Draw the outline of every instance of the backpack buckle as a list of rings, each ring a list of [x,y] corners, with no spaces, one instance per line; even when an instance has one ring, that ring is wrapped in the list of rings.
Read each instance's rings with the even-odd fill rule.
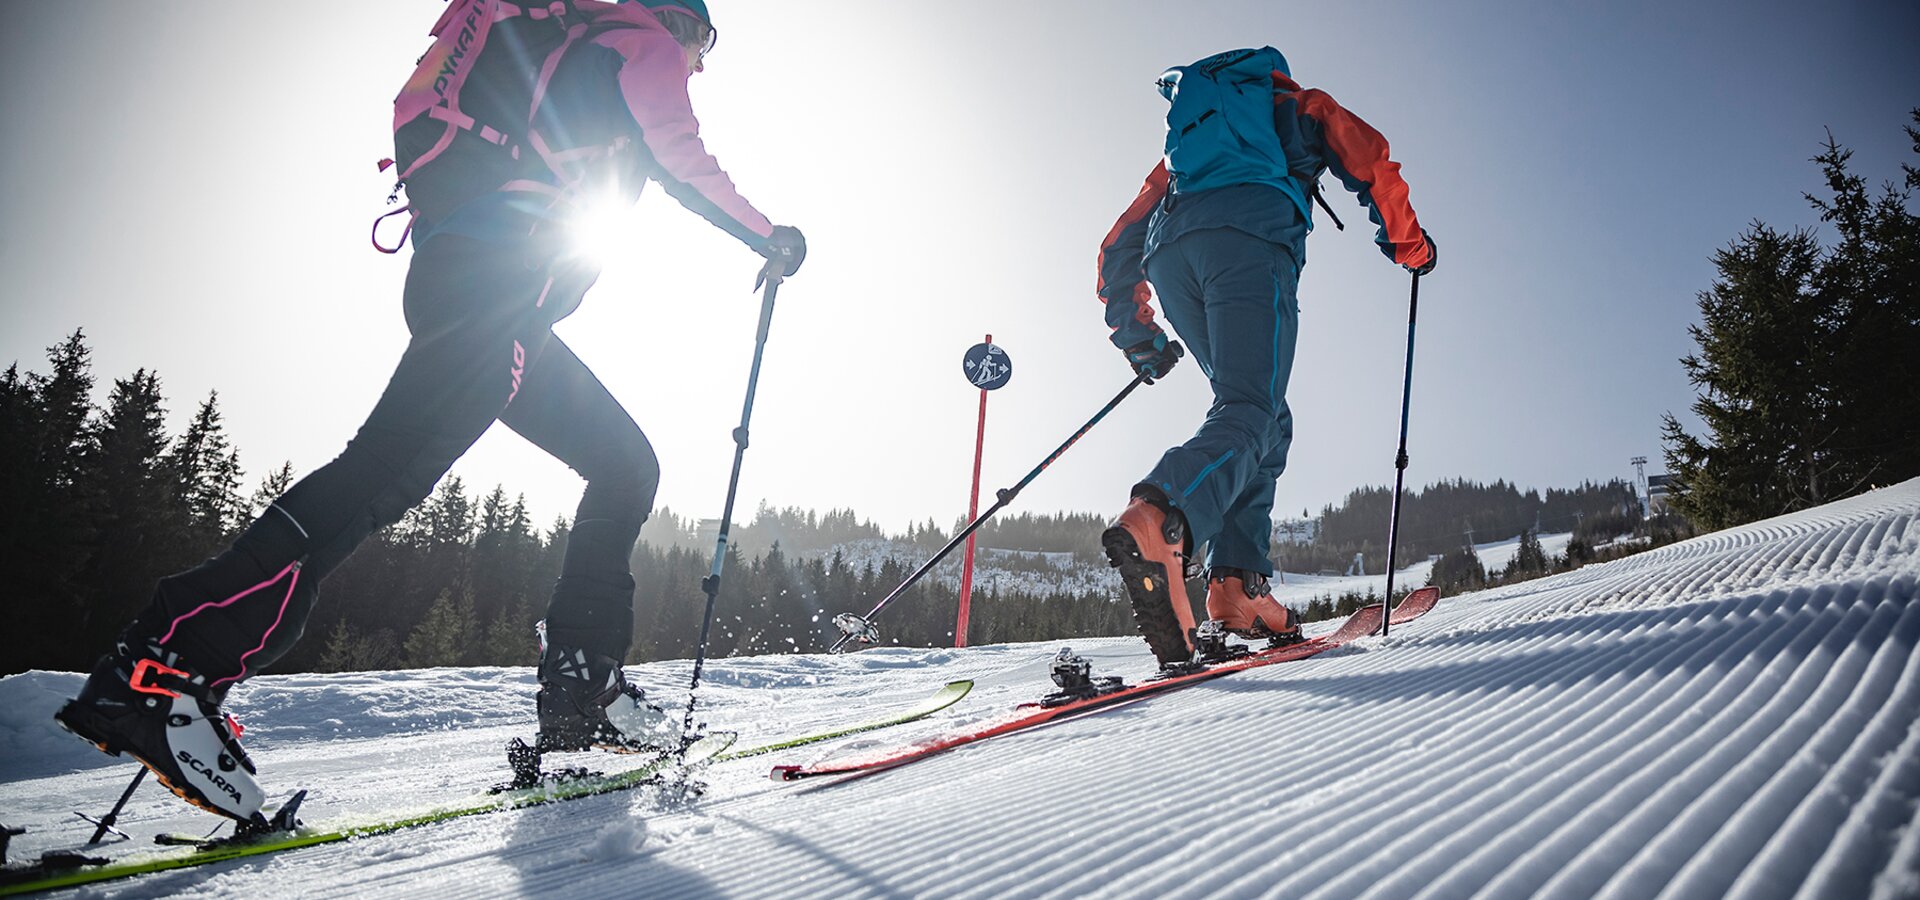
[[[143,658],[136,663],[129,679],[129,685],[138,692],[176,698],[180,696],[180,692],[169,689],[158,683],[156,676],[168,676],[176,678],[183,682],[189,681],[191,676],[186,672],[169,667],[149,658]]]

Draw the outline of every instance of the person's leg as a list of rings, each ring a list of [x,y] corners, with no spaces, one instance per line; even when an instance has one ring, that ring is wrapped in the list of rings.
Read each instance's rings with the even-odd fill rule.
[[[1264,576],[1273,575],[1270,557],[1273,507],[1277,479],[1284,472],[1293,435],[1293,421],[1289,408],[1284,399],[1280,403],[1278,420],[1268,452],[1248,483],[1226,511],[1219,536],[1210,543],[1207,562],[1209,567],[1223,566],[1240,569]],[[1286,365],[1290,369],[1293,342],[1289,338]]]
[[[1190,639],[1195,623],[1192,604],[1185,589],[1187,558],[1193,545],[1181,514],[1168,503],[1164,491],[1143,481],[1132,486],[1130,501],[1115,523],[1101,534],[1101,543],[1111,565],[1116,568],[1131,605],[1136,627],[1163,667],[1188,661],[1192,650]],[[1186,251],[1185,240],[1161,249],[1148,263],[1148,278],[1173,328],[1200,369],[1210,377],[1213,369],[1213,346],[1204,307],[1205,285]]]
[[[1281,644],[1301,640],[1298,617],[1271,595],[1270,579],[1273,571],[1269,555],[1271,536],[1271,514],[1277,478],[1284,470],[1292,435],[1292,419],[1283,399],[1277,438],[1251,481],[1227,511],[1220,535],[1209,545],[1206,604],[1207,618],[1219,621],[1225,630],[1248,637],[1268,637]]]
[[[247,823],[264,824],[260,811],[265,799],[250,762],[220,708],[229,687],[279,658],[298,639],[316,596],[315,584],[374,529],[395,521],[422,498],[513,397],[549,332],[544,264],[525,250],[445,236],[417,248],[404,297],[412,339],[374,411],[342,454],[285,493],[222,554],[192,570],[160,580],[149,606],[123,631],[115,651],[103,656],[79,694],[54,715],[59,724],[111,754],[128,753],[146,765],[164,785],[187,801]]]
[[[1202,321],[1192,321],[1192,306],[1179,288],[1162,294],[1163,307],[1183,339],[1199,333],[1208,337],[1207,352],[1194,354],[1213,389],[1214,401],[1203,424],[1189,441],[1167,451],[1144,481],[1184,516],[1194,543],[1219,541],[1234,510],[1237,533],[1251,520],[1261,492],[1257,483],[1264,478],[1266,502],[1271,504],[1272,474],[1283,468],[1292,419],[1284,400],[1297,331],[1296,272],[1292,250],[1229,228],[1187,234],[1150,261],[1148,277],[1199,286]],[[1244,546],[1231,551],[1246,555]]]
[[[529,250],[444,235],[418,247],[407,278],[405,306],[412,339],[374,410],[340,456],[295,484],[238,538],[231,549],[198,567],[160,581],[151,604],[126,631],[122,644],[153,644],[183,660],[218,690],[272,663],[298,640],[316,594],[315,586],[374,530],[392,523],[424,499],[447,469],[484,431],[520,389],[525,370],[536,360],[551,331],[539,301],[548,280],[541,261]]]
[[[631,642],[634,583],[628,563],[641,528],[650,511],[659,479],[658,459],[639,427],[571,349],[554,337],[537,365],[528,372],[520,395],[500,416],[505,424],[572,467],[587,480],[546,616],[536,705],[540,726],[537,747],[541,752],[582,750],[599,747],[628,751],[671,747],[679,739],[676,723],[624,677],[621,665]]]
[[[633,581],[628,563],[640,530],[650,512],[660,476],[657,457],[641,429],[573,351],[557,338],[550,340],[538,364],[528,371],[519,397],[501,414],[501,421],[578,472],[587,482],[570,534],[561,573],[546,614],[548,641],[622,660],[631,642]]]
[[[1195,540],[1208,542],[1207,617],[1244,636],[1299,640],[1298,622],[1272,597],[1268,582],[1272,567],[1267,557],[1275,481],[1284,469],[1292,435],[1292,419],[1285,397],[1297,337],[1297,271],[1294,250],[1232,231],[1198,233],[1183,239],[1182,266],[1194,272],[1189,281],[1200,285],[1201,303],[1177,302],[1165,308],[1181,333],[1205,333],[1213,338],[1208,353],[1199,358],[1216,396],[1206,422],[1192,440],[1167,454],[1148,483],[1186,516]],[[1200,321],[1191,321],[1197,304]]]

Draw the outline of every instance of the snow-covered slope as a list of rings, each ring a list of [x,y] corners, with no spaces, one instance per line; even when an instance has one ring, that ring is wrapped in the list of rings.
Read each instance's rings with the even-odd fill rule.
[[[779,786],[764,779],[769,763],[803,761],[812,751],[727,763],[710,771],[711,792],[692,809],[670,809],[649,793],[600,797],[100,887],[109,895],[745,896],[1826,897],[1920,897],[1920,480],[1549,579],[1448,599],[1419,623],[1310,660],[1243,673],[1145,702],[978,745],[848,784]],[[430,806],[500,777],[500,742],[531,729],[530,675],[522,670],[444,670],[406,673],[258,678],[235,695],[269,785],[313,787],[309,819],[329,821]],[[750,742],[901,706],[952,677],[976,677],[981,685],[964,703],[926,722],[864,737],[887,744],[993,714],[1044,691],[1052,643],[934,651],[876,650],[850,657],[767,657],[716,662],[702,708]],[[45,717],[79,676],[35,672],[0,682],[0,820],[34,829],[15,841],[15,855],[82,833],[69,809],[103,809],[130,771],[51,731]],[[210,822],[149,787],[127,814],[143,832]],[[1075,642],[1106,670],[1140,677],[1149,665],[1136,638]],[[639,679],[673,696],[688,671],[684,663],[639,667]]]

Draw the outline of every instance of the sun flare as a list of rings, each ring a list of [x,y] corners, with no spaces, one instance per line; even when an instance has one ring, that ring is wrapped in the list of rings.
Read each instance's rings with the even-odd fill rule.
[[[597,202],[587,206],[572,226],[574,251],[599,266],[603,266],[617,256],[621,249],[637,246],[640,240],[639,219],[632,205],[613,202]]]

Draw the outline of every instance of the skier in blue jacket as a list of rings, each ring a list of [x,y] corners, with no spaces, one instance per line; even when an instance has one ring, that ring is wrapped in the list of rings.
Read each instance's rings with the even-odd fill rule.
[[[1101,538],[1110,561],[1122,574],[1138,627],[1163,666],[1190,660],[1195,622],[1184,581],[1195,547],[1208,544],[1206,614],[1240,636],[1299,640],[1299,622],[1271,596],[1270,523],[1276,480],[1284,469],[1294,429],[1286,395],[1299,321],[1296,293],[1310,221],[1309,197],[1321,174],[1329,170],[1368,207],[1380,248],[1391,260],[1420,275],[1432,270],[1437,253],[1408,202],[1408,189],[1382,135],[1320,90],[1304,89],[1292,79],[1283,55],[1268,47],[1229,51],[1166,72],[1157,83],[1170,104],[1165,155],[1101,245],[1098,290],[1113,338],[1137,373],[1152,379],[1165,376],[1180,356],[1156,321],[1149,302],[1153,295],[1211,383],[1214,400],[1199,431],[1169,451],[1132,490],[1130,505]]]

